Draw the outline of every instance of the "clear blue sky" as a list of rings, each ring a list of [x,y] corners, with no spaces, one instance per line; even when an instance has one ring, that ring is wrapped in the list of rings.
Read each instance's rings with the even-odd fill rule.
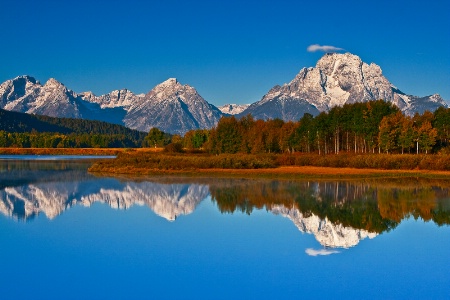
[[[361,57],[367,63],[373,62],[381,66],[384,74],[393,84],[406,93],[421,96],[438,93],[446,100],[450,100],[450,4],[449,0],[409,1],[380,0],[376,1],[234,1],[124,1],[26,1],[17,0],[1,2],[0,33],[0,82],[25,74],[30,75],[43,82],[52,76],[77,92],[90,90],[98,95],[122,88],[127,88],[136,93],[143,93],[170,77],[176,77],[182,83],[194,86],[206,100],[216,105],[228,103],[249,103],[259,100],[273,85],[287,83],[304,67],[314,66],[323,53],[305,51],[310,44],[330,45],[342,48]]]

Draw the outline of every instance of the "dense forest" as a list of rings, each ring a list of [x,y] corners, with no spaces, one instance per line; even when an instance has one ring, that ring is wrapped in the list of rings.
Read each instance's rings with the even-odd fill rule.
[[[208,130],[196,130],[187,132],[183,138],[174,136],[177,142],[182,144],[187,149],[203,149],[213,154],[228,153],[293,153],[297,152],[323,154],[356,153],[410,153],[419,154],[436,153],[444,150],[448,145],[450,130],[450,110],[442,107],[432,113],[427,111],[422,114],[417,114],[411,117],[404,115],[395,105],[381,100],[362,103],[347,104],[341,107],[335,106],[328,112],[323,112],[315,117],[307,113],[297,122],[285,122],[279,119],[267,120],[256,120],[249,115],[240,119],[233,117],[223,117],[215,128]]]
[[[141,147],[145,137],[147,134],[118,125],[105,122],[79,119],[62,118],[58,118],[7,111],[0,109],[0,147],[39,148],[89,148],[93,147],[100,148]]]

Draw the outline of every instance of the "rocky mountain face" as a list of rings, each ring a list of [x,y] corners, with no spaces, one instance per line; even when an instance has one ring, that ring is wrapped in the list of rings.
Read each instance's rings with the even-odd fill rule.
[[[0,103],[4,109],[14,111],[24,112],[32,114],[41,114],[58,117],[63,116],[77,118],[81,118],[81,109],[77,102],[77,96],[53,78],[48,80],[43,86],[33,78],[28,76],[20,76],[12,80],[8,80],[0,86]]]
[[[348,103],[363,102],[382,99],[394,103],[404,112],[411,115],[417,112],[421,113],[426,110],[434,111],[439,106],[447,107],[445,101],[437,94],[425,97],[419,97],[407,95],[399,90],[383,76],[381,68],[374,63],[368,64],[363,62],[358,56],[349,53],[343,54],[333,53],[324,55],[317,63],[315,67],[303,68],[291,82],[282,86],[275,86],[259,101],[249,106],[241,115],[251,114],[257,119],[280,118],[286,121],[293,120],[299,120],[305,112],[316,116],[319,112],[326,111],[335,106],[341,106]]]
[[[78,94],[68,89],[62,84],[54,79],[50,79],[43,86],[33,78],[28,76],[19,76],[0,85],[0,107],[7,110],[58,117],[91,119],[124,125],[132,129],[148,132],[152,127],[157,127],[165,132],[183,134],[189,130],[203,128],[210,128],[214,126],[223,114],[220,110],[203,99],[194,88],[187,85],[181,85],[176,79],[172,78],[158,85],[148,93],[137,95],[126,89],[112,91],[111,93],[96,97],[91,91]]]
[[[143,101],[145,94],[139,94],[137,95],[126,89],[119,90],[115,90],[107,94],[99,96],[94,95],[92,92],[84,92],[79,95],[85,100],[89,102],[99,104],[101,108],[112,108],[121,107],[127,110],[134,103]]]
[[[53,117],[76,118],[105,121],[112,123],[123,125],[122,119],[126,112],[121,108],[113,107],[107,107],[103,108],[97,103],[88,101],[81,96],[66,88],[63,84],[52,78],[42,85],[32,77],[28,76],[21,76],[8,80],[0,85],[0,108],[7,110],[32,114],[45,115]]]
[[[232,115],[236,115],[241,113],[250,106],[248,105],[250,104],[242,104],[244,105],[236,104],[226,104],[222,106],[219,106],[218,108],[222,113]]]
[[[219,109],[202,98],[194,88],[188,85],[181,85],[175,78],[171,78],[155,87],[143,97],[142,101],[136,101],[129,107],[124,122],[127,127],[143,131],[148,131],[151,127],[156,127],[166,132],[182,134],[192,129],[205,128],[212,128],[219,120],[222,114]]]

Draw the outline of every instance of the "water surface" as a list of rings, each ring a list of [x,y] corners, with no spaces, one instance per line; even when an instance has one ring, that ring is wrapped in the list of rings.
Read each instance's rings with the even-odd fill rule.
[[[315,298],[319,297],[346,298],[448,298],[450,294],[450,208],[450,181],[408,179],[333,181],[304,181],[245,179],[182,179],[154,178],[139,181],[95,176],[86,172],[89,163],[70,161],[6,161],[0,161],[0,240],[3,259],[0,275],[0,286],[4,297],[18,299],[33,298],[167,298],[171,299],[202,298]]]

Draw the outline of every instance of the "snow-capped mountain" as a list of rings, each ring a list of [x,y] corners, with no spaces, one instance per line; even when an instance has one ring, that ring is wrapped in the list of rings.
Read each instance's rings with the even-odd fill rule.
[[[201,128],[212,128],[219,120],[222,114],[219,109],[202,98],[194,88],[188,85],[182,85],[175,78],[171,78],[156,86],[144,96],[142,101],[136,101],[130,106],[124,119],[124,122],[127,127],[143,131],[147,131],[153,127],[157,127],[163,131],[173,133],[183,134],[189,130]]]
[[[19,76],[0,85],[0,108],[26,113],[46,115],[56,117],[79,118],[106,121],[127,126],[129,128],[147,132],[153,127],[157,127],[165,132],[183,134],[189,130],[203,128],[210,128],[214,126],[223,114],[220,110],[203,99],[194,88],[188,85],[181,85],[174,77],[158,85],[147,94],[135,94],[126,89],[116,90],[98,97],[91,92],[86,92],[78,94],[68,89],[62,84],[54,79],[50,79],[43,86],[33,78],[28,76]]]
[[[248,105],[250,104],[242,104],[244,105],[236,104],[226,104],[222,106],[219,106],[218,108],[222,113],[232,115],[236,115],[241,113],[250,106]]]
[[[381,68],[374,63],[368,64],[363,62],[358,56],[348,53],[343,54],[331,53],[323,56],[317,63],[315,67],[303,68],[291,82],[282,86],[275,86],[259,101],[249,106],[241,115],[251,114],[257,119],[280,118],[286,121],[300,119],[305,112],[315,115],[323,111],[327,111],[332,107],[348,103],[363,102],[382,99],[393,103],[407,114],[421,113],[427,109],[433,111],[440,106],[448,107],[445,101],[438,95],[419,97],[408,95],[402,92],[393,85],[383,76]]]
[[[149,93],[137,95],[126,89],[116,90],[98,97],[91,92],[77,94],[54,79],[50,79],[43,85],[30,76],[19,76],[0,85],[0,108],[21,112],[61,117],[79,118],[104,121],[124,125],[130,128],[147,132],[154,126],[166,132],[182,134],[192,129],[205,129],[213,127],[224,114],[243,116],[250,114],[257,119],[280,118],[284,120],[299,120],[306,112],[314,115],[338,105],[382,99],[394,103],[405,113],[411,115],[417,112],[422,113],[426,110],[433,111],[441,106],[447,107],[446,103],[438,94],[422,97],[408,95],[400,91],[383,76],[381,69],[378,65],[364,63],[358,56],[348,53],[343,54],[333,53],[324,55],[317,63],[315,67],[303,68],[293,80],[287,84],[273,87],[261,100],[250,105],[227,104],[218,108],[204,100],[192,86],[180,84],[175,78],[171,78],[153,88]]]
[[[123,125],[122,119],[126,112],[121,108],[111,108],[107,107],[103,108],[98,104],[94,102],[90,102],[66,87],[55,79],[51,78],[43,85],[32,77],[28,76],[20,76],[10,80],[8,80],[0,85],[0,108],[7,110],[33,114],[45,115],[54,117],[77,118],[105,121]]]
[[[75,118],[81,118],[81,109],[77,100],[77,96],[66,88],[59,82],[52,78],[47,81],[43,86],[33,78],[28,76],[20,76],[12,80],[8,80],[0,86],[0,93],[2,108],[7,110],[23,112],[34,114],[42,114],[56,117],[65,116]]]

